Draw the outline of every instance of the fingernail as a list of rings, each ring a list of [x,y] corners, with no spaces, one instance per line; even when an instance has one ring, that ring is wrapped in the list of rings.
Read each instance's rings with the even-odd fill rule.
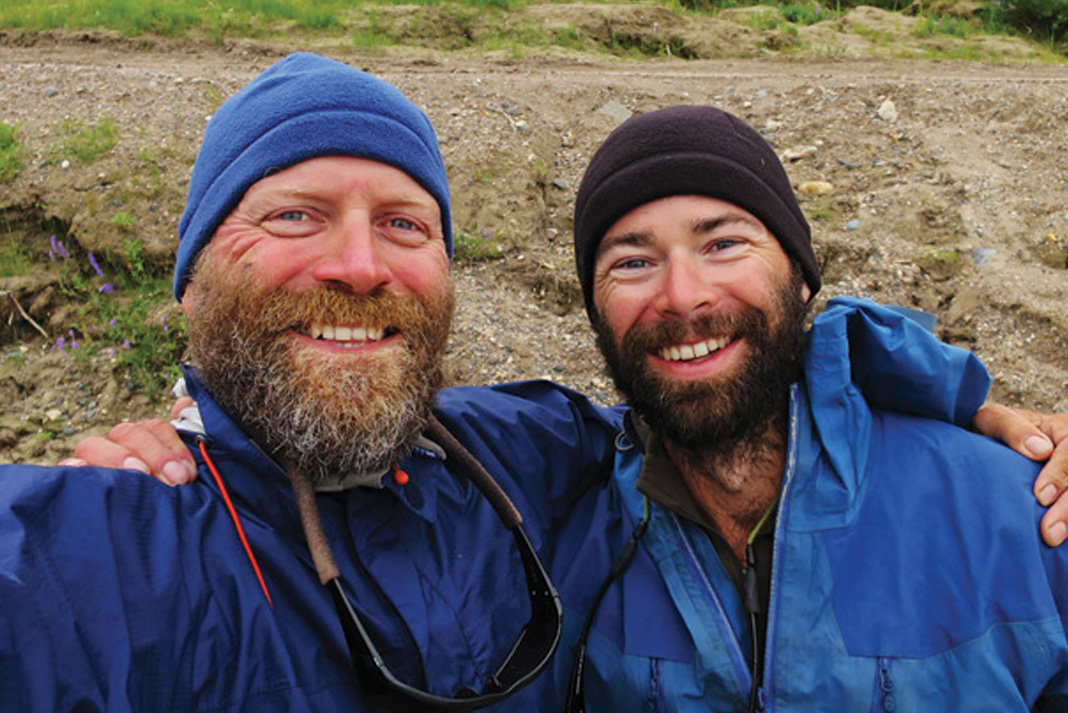
[[[163,468],[163,475],[172,485],[180,485],[188,482],[188,473],[187,469],[183,464],[176,461],[169,461]]]
[[[59,461],[58,465],[66,467],[67,466],[79,467],[88,465],[87,461],[77,458],[67,458]]]
[[[1050,527],[1049,532],[1050,537],[1053,542],[1054,546],[1059,546],[1065,539],[1067,533],[1068,535],[1068,526],[1063,522],[1056,522]]]
[[[1044,506],[1048,506],[1053,503],[1057,495],[1057,487],[1053,484],[1047,484],[1040,492],[1038,498],[1039,503]]]
[[[1038,457],[1042,457],[1048,454],[1049,450],[1052,448],[1052,444],[1048,438],[1038,435],[1032,435],[1025,440],[1024,447],[1032,456]]]
[[[135,457],[130,456],[125,459],[122,464],[122,467],[126,469],[137,470],[146,474],[150,474],[151,471],[147,464]]]

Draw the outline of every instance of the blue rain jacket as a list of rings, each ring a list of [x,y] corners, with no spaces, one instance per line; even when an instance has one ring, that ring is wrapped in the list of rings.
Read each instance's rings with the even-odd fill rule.
[[[189,385],[205,420],[208,452],[223,477],[274,602],[269,606],[204,463],[195,486],[170,488],[140,474],[127,471],[6,466],[0,472],[0,710],[33,713],[109,711],[379,711],[356,684],[334,605],[317,579],[286,475],[236,427],[191,377]],[[321,517],[352,602],[363,617],[391,670],[406,682],[449,696],[465,685],[480,687],[500,664],[529,615],[525,580],[514,541],[478,490],[430,451],[418,450],[399,464],[412,478],[404,487],[387,478],[386,487],[317,495]],[[548,544],[558,520],[588,485],[607,481],[618,420],[569,391],[542,381],[494,388],[454,388],[441,394],[438,416],[473,451],[522,512],[530,539],[548,564]],[[557,711],[559,695],[544,676],[493,711]]]
[[[1030,491],[1039,467],[999,444],[939,420],[966,424],[987,393],[988,377],[975,356],[940,343],[909,319],[857,299],[834,300],[810,331],[803,381],[792,389],[788,461],[776,522],[764,685],[759,700],[763,711],[1068,711],[1068,647],[1063,620],[1068,609],[1068,550],[1047,548],[1039,541],[1040,511]],[[604,599],[591,636],[585,683],[590,713],[737,712],[746,710],[750,684],[750,640],[741,598],[702,529],[653,503],[651,522],[633,563]],[[584,501],[582,517],[571,518],[556,557],[577,562],[571,575],[607,567],[641,518],[644,504],[635,486],[642,462],[641,445],[633,434],[618,443],[615,488],[609,497]],[[565,598],[571,638],[582,624],[588,603]],[[560,685],[567,680],[570,657],[559,656],[553,674]],[[904,414],[873,408],[861,393],[870,399]],[[575,580],[561,576],[565,591]]]

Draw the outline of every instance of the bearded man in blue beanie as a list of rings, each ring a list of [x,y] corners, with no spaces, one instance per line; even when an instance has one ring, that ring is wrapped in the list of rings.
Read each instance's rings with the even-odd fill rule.
[[[345,65],[311,54],[295,54],[271,67],[223,105],[207,126],[180,225],[174,289],[187,315],[190,339],[185,384],[198,403],[181,420],[182,439],[197,455],[197,484],[173,489],[129,470],[7,467],[0,471],[0,612],[0,709],[7,711],[319,711],[550,710],[562,693],[540,674],[561,638],[560,603],[543,566],[550,521],[561,518],[582,491],[608,474],[616,419],[568,391],[537,384],[520,389],[453,389],[436,401],[454,299],[448,264],[452,246],[447,178],[432,127],[423,113],[391,85]]]

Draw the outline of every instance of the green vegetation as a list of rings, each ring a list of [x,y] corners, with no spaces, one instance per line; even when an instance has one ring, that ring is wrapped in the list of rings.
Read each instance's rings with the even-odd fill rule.
[[[468,264],[496,259],[503,257],[503,245],[499,236],[494,236],[492,231],[484,227],[480,227],[478,236],[460,232],[454,233],[453,258],[457,264]]]
[[[522,56],[526,48],[551,45],[574,49],[598,48],[619,54],[693,56],[679,40],[637,37],[611,32],[598,38],[578,27],[548,29],[533,21],[518,21],[508,12],[542,0],[410,0],[402,4],[423,6],[417,13],[399,11],[400,0],[366,0],[358,4],[347,0],[234,0],[224,3],[206,3],[190,0],[41,0],[31,3],[18,0],[0,0],[0,28],[38,30],[107,28],[124,35],[198,38],[221,42],[229,38],[277,39],[280,32],[293,39],[331,40],[364,49],[395,45],[421,44],[441,49],[511,50],[513,55]],[[978,12],[969,16],[942,16],[926,10],[930,3],[921,2],[922,36],[944,35],[967,37],[976,33],[1009,33],[1047,43],[1052,50],[1068,38],[1068,0],[983,0]],[[797,28],[835,19],[862,3],[893,12],[915,7],[915,0],[836,0],[828,5],[815,0],[770,0],[762,4],[751,0],[653,0],[669,9],[686,13],[714,15],[731,8],[762,8],[733,20],[779,36],[769,41],[774,48],[794,47]]]
[[[124,230],[129,230],[135,225],[136,219],[131,215],[125,211],[120,211],[111,218],[110,222],[115,225]]]
[[[18,124],[12,125],[0,122],[0,183],[10,182],[16,178],[22,168],[21,152],[15,136],[18,129]]]
[[[72,155],[83,164],[91,164],[101,155],[114,147],[117,142],[118,129],[115,123],[108,119],[102,119],[92,124],[86,124],[80,121],[63,121],[60,125],[59,130],[62,137],[62,156],[55,156],[54,160],[60,160],[68,156]]]
[[[169,269],[151,267],[144,262],[144,246],[140,239],[132,238],[126,241],[121,255],[97,255],[85,252],[62,231],[48,235],[0,223],[0,276],[30,275],[46,270],[58,275],[54,314],[66,315],[65,322],[57,330],[53,324],[53,348],[81,361],[88,361],[104,356],[112,358],[120,373],[151,395],[166,394],[166,387],[178,374],[177,366],[186,344],[184,321],[173,302]]]
[[[6,232],[0,240],[0,277],[19,277],[29,275],[33,265],[33,261],[23,238],[21,234],[14,232]]]

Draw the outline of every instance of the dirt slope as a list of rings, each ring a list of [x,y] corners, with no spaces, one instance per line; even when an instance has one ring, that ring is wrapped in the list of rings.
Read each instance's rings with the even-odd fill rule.
[[[455,231],[476,242],[485,234],[502,243],[501,259],[458,266],[459,309],[449,361],[458,383],[550,376],[608,401],[614,398],[588,334],[571,267],[569,222],[574,193],[586,161],[601,139],[627,114],[679,103],[711,103],[735,113],[762,130],[782,156],[812,223],[826,278],[820,300],[849,293],[935,312],[940,337],[978,352],[997,379],[993,395],[1004,402],[1068,411],[1068,68],[880,59],[611,60],[568,57],[510,59],[409,52],[364,57],[327,49],[338,58],[393,81],[427,111],[439,133],[453,189]],[[220,47],[178,42],[144,51],[100,36],[37,38],[0,36],[0,121],[16,123],[32,157],[15,183],[0,186],[0,214],[8,229],[28,229],[48,217],[62,220],[87,251],[114,248],[132,237],[110,220],[119,211],[132,215],[150,258],[168,260],[189,170],[205,122],[219,102],[280,56],[285,48],[241,43]],[[0,333],[0,459],[47,463],[70,450],[72,441],[116,421],[158,410],[151,400],[112,377],[105,359],[89,371],[53,350],[8,303]],[[62,120],[108,118],[119,126],[119,145],[89,166],[52,162]],[[48,280],[0,280],[0,290],[10,290],[51,335],[64,332],[62,302],[42,298]]]

